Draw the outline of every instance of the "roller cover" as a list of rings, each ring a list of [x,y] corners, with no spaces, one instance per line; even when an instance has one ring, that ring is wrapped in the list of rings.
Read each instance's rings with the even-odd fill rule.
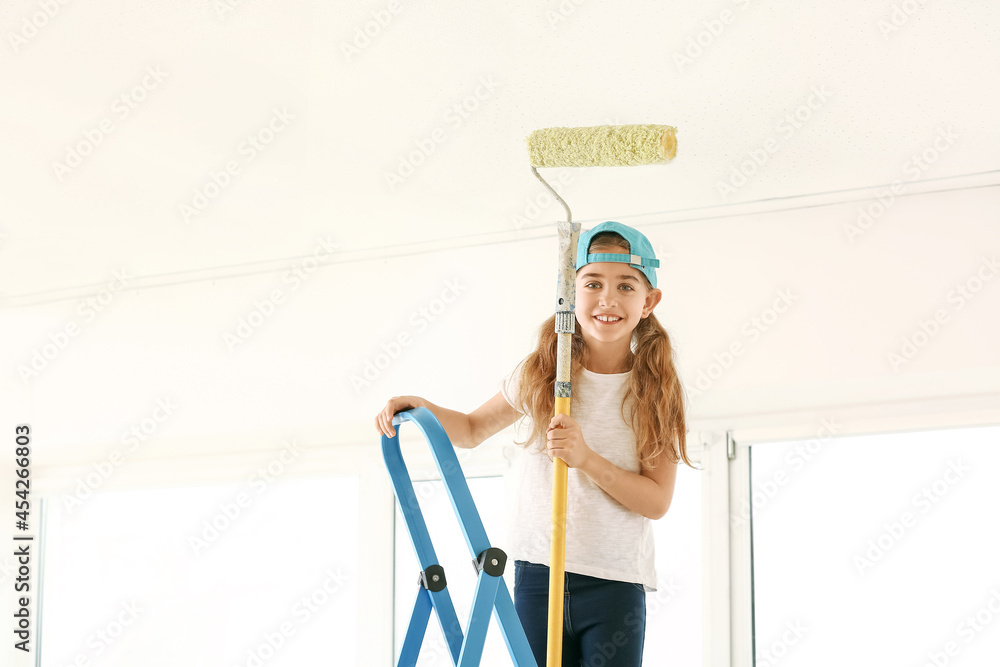
[[[622,125],[569,128],[560,127],[535,130],[527,139],[530,162],[533,167],[631,166],[662,163],[673,159],[676,153],[676,128],[665,125]]]

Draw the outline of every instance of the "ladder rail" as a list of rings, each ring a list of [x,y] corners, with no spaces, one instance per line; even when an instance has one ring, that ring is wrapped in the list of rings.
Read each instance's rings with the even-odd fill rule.
[[[381,442],[383,455],[396,497],[421,568],[425,571],[438,562],[399,444],[399,424],[411,421],[421,432],[430,445],[433,456],[470,552],[475,560],[483,552],[492,548],[451,442],[437,418],[427,408],[415,408],[394,415],[393,424],[397,426],[396,435],[391,438],[383,434]],[[501,574],[493,576],[484,569],[479,571],[473,604],[464,634],[447,588],[436,591],[420,588],[399,660],[398,666],[415,664],[430,612],[424,599],[429,596],[431,606],[437,615],[454,663],[458,667],[472,667],[479,664],[491,613],[496,620],[515,667],[537,667],[507,587]]]

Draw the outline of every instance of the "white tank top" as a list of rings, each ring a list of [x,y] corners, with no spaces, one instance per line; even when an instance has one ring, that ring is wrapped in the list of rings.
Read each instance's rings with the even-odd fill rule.
[[[641,584],[647,592],[656,590],[655,549],[651,520],[628,509],[600,488],[582,471],[571,467],[568,471],[566,550],[565,571],[606,579]],[[630,373],[600,374],[584,369],[572,378],[571,417],[578,422],[587,445],[595,452],[620,468],[638,474],[641,470],[632,429],[622,416],[621,408]],[[550,565],[552,486],[553,463],[544,452],[544,443],[537,440],[517,449],[514,467],[516,493],[508,519],[508,559]],[[501,393],[510,405],[525,414],[517,399],[521,364],[501,383]],[[530,432],[531,420],[526,415],[520,423],[519,434],[522,439]]]

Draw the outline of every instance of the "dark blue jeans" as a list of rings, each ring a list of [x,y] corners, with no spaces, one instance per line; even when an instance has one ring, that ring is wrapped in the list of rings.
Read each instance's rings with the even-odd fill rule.
[[[640,584],[608,580],[566,572],[564,584],[564,614],[562,667],[640,667],[642,660],[646,617],[645,594]],[[514,604],[538,666],[546,665],[549,571],[548,566],[517,560],[515,566]]]

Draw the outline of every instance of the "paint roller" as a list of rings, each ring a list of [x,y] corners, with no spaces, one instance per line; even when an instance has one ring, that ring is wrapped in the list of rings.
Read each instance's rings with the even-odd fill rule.
[[[571,211],[566,203],[537,171],[538,167],[630,166],[665,163],[673,159],[676,153],[676,129],[670,125],[639,125],[579,127],[575,128],[558,127],[535,130],[526,138],[532,172],[566,209],[566,221],[558,223],[559,251],[555,329],[557,336],[557,365],[555,383],[555,414],[570,414],[571,388],[571,341],[575,326],[575,261],[580,225],[572,222]],[[560,667],[562,663],[562,640],[565,561],[565,534],[568,469],[564,461],[556,457],[553,470],[552,515],[547,645],[547,667]]]
[[[628,125],[624,126],[603,126],[572,128],[559,127],[536,130],[527,139],[530,163],[534,167],[630,166],[663,163],[673,159],[676,153],[676,128],[664,125]]]

